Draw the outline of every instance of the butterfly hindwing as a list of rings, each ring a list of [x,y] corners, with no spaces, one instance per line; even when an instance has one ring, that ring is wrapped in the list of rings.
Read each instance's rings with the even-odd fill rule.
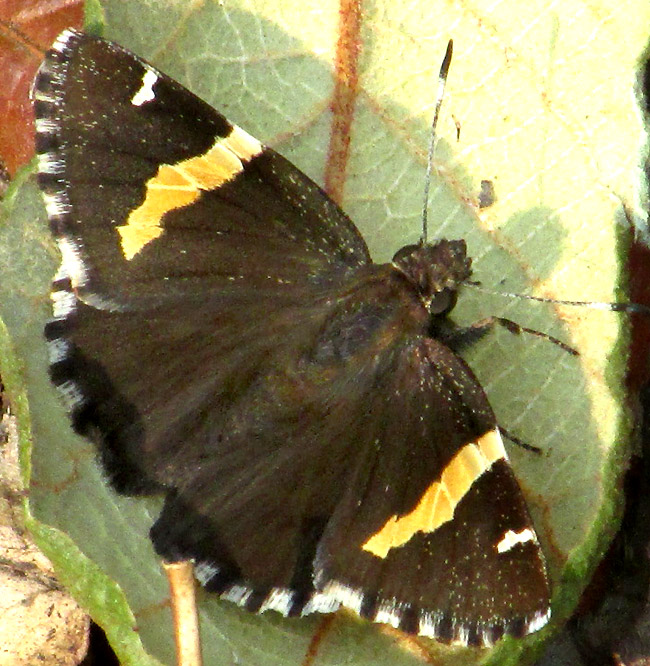
[[[394,368],[380,379],[382,403],[372,407],[384,416],[381,431],[369,429],[371,458],[360,462],[325,530],[317,553],[316,578],[318,587],[348,599],[360,614],[405,630],[457,643],[490,645],[505,633],[522,635],[547,621],[549,592],[543,557],[523,497],[513,474],[493,415],[484,394],[473,391],[476,380],[467,366],[446,347],[426,337],[405,342]],[[524,576],[528,595],[514,606],[506,591]],[[401,455],[392,450],[395,445],[403,449]]]

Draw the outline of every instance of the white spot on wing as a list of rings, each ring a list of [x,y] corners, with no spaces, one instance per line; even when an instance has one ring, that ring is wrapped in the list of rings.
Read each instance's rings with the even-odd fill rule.
[[[462,625],[458,628],[457,632],[452,641],[452,643],[456,644],[463,645],[463,646],[468,645],[469,637],[469,631],[467,627]]]
[[[304,607],[301,614],[304,616],[313,613],[329,613],[337,611],[340,608],[341,602],[327,594],[319,593],[312,594],[312,596]]]
[[[86,400],[76,383],[70,380],[56,386],[68,411],[72,411],[78,407],[85,404]]]
[[[59,193],[54,194],[46,192],[42,193],[48,215],[51,218],[62,217],[68,214],[70,208],[64,196]]]
[[[536,614],[527,626],[529,632],[532,633],[539,630],[547,624],[551,616],[551,611],[550,606],[546,611]]]
[[[40,173],[54,175],[59,175],[63,173],[65,169],[65,166],[63,160],[57,158],[56,153],[43,153],[38,156],[38,168]]]
[[[439,634],[439,627],[442,615],[429,612],[424,612],[420,614],[419,623],[419,635],[420,635],[432,638],[436,638]]]
[[[194,573],[195,576],[201,585],[205,585],[216,575],[217,575],[220,569],[217,567],[207,562],[199,562],[195,564]]]
[[[58,239],[58,244],[62,257],[62,262],[74,288],[84,285],[87,281],[87,272],[76,242],[69,238],[63,236]]]
[[[142,81],[142,85],[132,98],[131,103],[136,106],[140,106],[155,99],[155,94],[152,87],[155,85],[159,78],[158,74],[150,68],[146,68]]]
[[[374,621],[380,623],[387,624],[395,628],[399,628],[402,614],[402,609],[396,604],[394,600],[383,600],[380,604],[378,609],[374,617]]]
[[[76,304],[76,298],[73,293],[67,290],[57,290],[51,292],[50,297],[52,301],[53,305],[52,307],[54,319],[65,319],[69,314],[75,310]]]
[[[359,590],[335,581],[331,581],[326,584],[322,590],[321,595],[332,600],[332,603],[337,602],[359,614],[363,600],[363,592]]]
[[[50,103],[56,103],[56,98],[44,92],[34,88],[31,93],[32,100],[40,101]],[[40,72],[48,71],[48,69],[44,67],[41,67]]]
[[[48,343],[47,347],[49,363],[53,365],[66,359],[70,356],[70,345],[64,340],[59,338]]]
[[[529,528],[525,528],[517,532],[509,529],[503,536],[501,540],[497,545],[497,552],[500,553],[508,552],[517,545],[526,543],[531,541],[535,543],[537,542],[537,538],[533,530]]]
[[[293,600],[294,595],[292,591],[286,588],[273,588],[263,602],[258,612],[261,613],[267,610],[274,610],[281,613],[282,615],[287,616],[292,608]]]
[[[54,43],[51,48],[56,51],[63,52],[68,48],[68,42],[72,39],[79,36],[80,33],[74,30],[66,29],[59,35]]]
[[[50,118],[44,117],[46,118],[39,118],[35,119],[35,127],[38,133],[45,134],[54,134],[59,127],[59,123]]]
[[[221,598],[235,603],[243,607],[252,593],[252,590],[242,585],[233,585],[229,590],[221,595]]]

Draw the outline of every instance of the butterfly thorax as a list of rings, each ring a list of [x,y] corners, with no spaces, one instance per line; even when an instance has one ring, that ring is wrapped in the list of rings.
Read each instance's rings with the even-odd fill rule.
[[[420,336],[430,336],[432,330],[447,329],[454,326],[446,319],[456,302],[458,289],[471,274],[470,261],[466,254],[466,242],[441,240],[434,244],[406,246],[397,252],[391,264],[367,264],[329,293],[317,309],[321,323],[306,357],[321,367],[330,363],[335,365],[352,363],[355,358],[362,363],[375,357],[382,349],[403,344],[405,340]]]

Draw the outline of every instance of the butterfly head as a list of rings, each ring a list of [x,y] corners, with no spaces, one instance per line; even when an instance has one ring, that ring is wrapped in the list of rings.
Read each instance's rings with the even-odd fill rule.
[[[392,263],[416,289],[431,315],[444,315],[452,309],[456,302],[458,289],[471,275],[471,260],[467,255],[465,240],[440,240],[432,244],[421,244],[405,246],[398,251],[393,258]]]

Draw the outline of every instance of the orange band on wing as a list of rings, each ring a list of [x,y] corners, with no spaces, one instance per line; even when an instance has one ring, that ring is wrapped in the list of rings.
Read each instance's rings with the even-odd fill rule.
[[[202,191],[216,189],[233,178],[244,169],[244,164],[264,149],[261,143],[234,125],[231,133],[226,137],[220,137],[206,153],[171,165],[164,164],[160,166],[156,175],[147,181],[145,199],[139,207],[131,212],[125,224],[117,227],[123,253],[126,259],[130,260],[149,243],[159,237],[164,231],[161,222],[164,215],[169,211],[190,205],[199,197]]]
[[[452,519],[456,507],[471,487],[474,482],[498,460],[507,458],[499,430],[493,430],[485,434],[475,442],[465,445],[451,460],[443,470],[440,479],[432,483],[426,490],[415,508],[407,514],[400,517],[393,515],[378,532],[373,535],[361,547],[379,558],[385,558],[390,550],[406,544],[417,532],[430,533]]]

